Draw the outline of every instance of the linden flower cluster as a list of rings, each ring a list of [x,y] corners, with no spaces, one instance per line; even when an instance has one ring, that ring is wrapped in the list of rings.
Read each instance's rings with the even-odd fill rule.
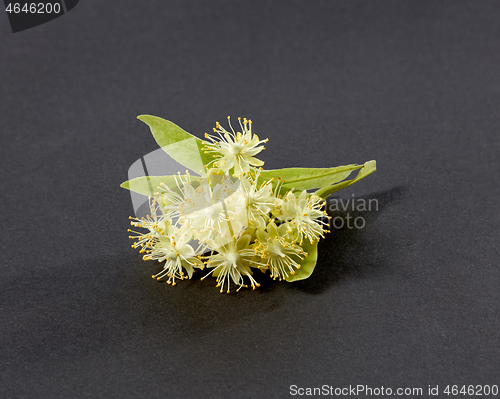
[[[204,152],[213,155],[213,160],[206,167],[206,174],[202,177],[191,176],[188,171],[183,175],[175,175],[175,184],[162,183],[149,199],[150,215],[141,219],[130,217],[131,225],[145,231],[132,231],[133,248],[139,248],[144,260],[156,260],[163,263],[163,269],[151,277],[175,285],[180,280],[191,278],[195,269],[207,269],[205,276],[213,275],[221,292],[230,292],[233,284],[238,292],[243,287],[260,287],[252,272],[257,269],[281,281],[295,274],[308,254],[303,247],[306,242],[315,243],[328,232],[323,199],[307,192],[283,191],[283,179],[264,180],[261,176],[262,161],[254,157],[264,149],[263,144],[269,140],[261,140],[252,132],[250,120],[238,118],[240,130],[235,132],[228,117],[230,131],[226,130],[218,122],[214,131],[217,135],[205,135]]]

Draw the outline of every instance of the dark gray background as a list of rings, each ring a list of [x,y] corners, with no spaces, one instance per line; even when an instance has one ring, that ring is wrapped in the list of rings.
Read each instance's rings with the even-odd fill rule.
[[[417,387],[500,383],[499,177],[500,123],[500,2],[496,1],[418,1],[279,1],[269,2],[191,1],[83,1],[68,14],[40,27],[12,34],[6,15],[0,16],[1,235],[0,336],[0,394],[1,398],[154,397],[289,397],[289,385],[307,386],[365,384],[374,387]],[[127,240],[128,216],[133,212],[129,192],[119,188],[132,162],[158,148],[146,126],[135,117],[147,113],[171,120],[200,137],[228,115],[252,118],[255,133],[271,139],[262,155],[267,168],[299,166],[326,167],[377,159],[377,172],[338,195],[343,198],[378,198],[380,210],[363,213],[368,225],[362,230],[337,229],[321,243],[318,266],[310,279],[296,284],[265,282],[260,290],[221,296],[212,279],[187,281],[173,288],[149,278],[159,266],[143,261]]]

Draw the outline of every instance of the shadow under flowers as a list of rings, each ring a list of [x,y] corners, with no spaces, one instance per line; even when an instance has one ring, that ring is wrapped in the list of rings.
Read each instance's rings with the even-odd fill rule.
[[[393,206],[403,198],[406,189],[403,185],[391,189],[366,195],[358,198],[353,197],[349,198],[328,197],[327,202],[327,211],[330,217],[330,233],[325,235],[325,239],[321,240],[318,246],[318,260],[314,272],[308,279],[296,282],[288,285],[290,289],[296,289],[311,294],[318,294],[344,279],[352,277],[359,277],[382,272],[384,260],[379,258],[377,249],[384,239],[374,232],[374,222],[387,209]]]

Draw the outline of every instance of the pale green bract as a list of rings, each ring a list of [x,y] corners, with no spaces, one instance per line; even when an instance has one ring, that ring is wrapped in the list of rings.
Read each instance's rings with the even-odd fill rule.
[[[179,280],[191,278],[195,269],[209,269],[208,275],[214,275],[221,292],[230,292],[232,283],[237,286],[237,291],[249,285],[254,289],[260,285],[252,272],[258,269],[276,279],[291,282],[306,279],[312,274],[317,263],[319,239],[329,232],[329,217],[324,209],[327,196],[362,179],[376,170],[376,161],[369,161],[362,165],[354,164],[329,168],[291,168],[266,170],[261,167],[264,163],[258,157],[269,139],[261,140],[252,131],[252,120],[238,118],[236,130],[228,117],[229,131],[217,123],[212,136],[205,133],[205,141],[197,138],[171,122],[155,116],[141,115],[139,119],[148,125],[156,141],[169,156],[194,173],[160,176],[142,176],[122,183],[121,187],[149,197],[149,213],[145,218],[130,218],[132,226],[143,231],[129,230],[134,241],[132,247],[140,249],[144,260],[156,260],[163,264],[163,269],[152,277],[174,285]],[[348,179],[353,172],[356,177]]]
[[[304,259],[301,263],[301,268],[297,270],[295,274],[288,277],[286,281],[290,282],[302,280],[307,279],[313,272],[316,265],[318,253],[318,241],[312,244],[309,242],[305,241],[302,247],[308,253],[308,257]]]

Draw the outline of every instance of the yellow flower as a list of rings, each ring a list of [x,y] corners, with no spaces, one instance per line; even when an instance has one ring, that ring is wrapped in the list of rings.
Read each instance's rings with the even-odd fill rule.
[[[176,278],[181,280],[191,278],[193,273],[193,267],[204,268],[203,262],[195,256],[195,251],[189,243],[191,239],[192,235],[184,229],[179,229],[174,226],[170,226],[169,231],[170,234],[159,236],[155,245],[151,250],[149,254],[143,257],[144,260],[157,260],[161,262],[165,261],[164,267],[162,271],[152,277],[159,280],[168,276],[167,283],[169,284],[176,285],[175,280]],[[183,272],[185,268],[187,275]]]
[[[260,253],[261,257],[265,259],[270,270],[272,278],[281,280],[288,278],[290,274],[295,274],[295,271],[300,268],[300,264],[296,263],[298,259],[303,260],[303,256],[308,256],[301,247],[292,242],[286,241],[287,233],[287,225],[283,224],[278,227],[272,221],[267,227],[267,231],[261,230],[257,230],[256,234],[258,246],[257,245],[256,252]]]
[[[214,269],[206,275],[212,274],[217,277],[217,287],[221,287],[219,292],[224,293],[224,287],[227,283],[227,293],[230,293],[230,283],[232,279],[234,284],[239,285],[238,291],[243,287],[248,287],[244,283],[244,277],[248,278],[253,289],[260,286],[252,276],[252,272],[249,267],[262,267],[262,264],[253,260],[255,251],[249,247],[251,239],[250,234],[244,234],[236,240],[233,240],[227,244],[217,248],[218,254],[208,256],[207,267]]]
[[[237,177],[250,170],[250,165],[257,166],[261,166],[265,163],[254,156],[266,148],[260,144],[267,143],[268,139],[260,140],[258,136],[253,134],[251,130],[252,121],[244,118],[243,122],[238,118],[241,129],[241,132],[235,132],[228,116],[228,120],[231,131],[227,131],[217,122],[214,131],[220,137],[205,134],[205,137],[212,142],[204,142],[206,153],[211,152],[215,153],[214,158],[216,158],[213,165],[226,172],[234,168],[233,176]]]
[[[148,197],[149,203],[150,215],[140,218],[134,218],[130,215],[129,219],[131,220],[130,224],[134,227],[142,228],[148,230],[147,232],[139,232],[128,229],[128,231],[137,235],[128,236],[131,239],[137,240],[132,244],[132,248],[136,248],[141,247],[140,253],[145,253],[147,249],[155,245],[158,239],[171,224],[171,219],[162,213],[158,205],[158,201],[157,197]]]
[[[247,214],[248,223],[252,223],[257,228],[264,228],[266,225],[269,213],[274,206],[275,200],[273,196],[272,179],[257,186],[260,171],[257,170],[253,178],[250,174],[240,175],[240,181],[241,183],[238,192],[242,194],[243,196]]]
[[[281,208],[282,213],[277,217],[281,220],[286,221],[289,228],[288,233],[301,244],[305,236],[312,243],[324,237],[323,233],[328,231],[323,227],[329,224],[320,219],[328,214],[322,208],[325,204],[324,200],[314,195],[308,198],[306,189],[300,193],[298,198],[290,190],[283,200]]]

